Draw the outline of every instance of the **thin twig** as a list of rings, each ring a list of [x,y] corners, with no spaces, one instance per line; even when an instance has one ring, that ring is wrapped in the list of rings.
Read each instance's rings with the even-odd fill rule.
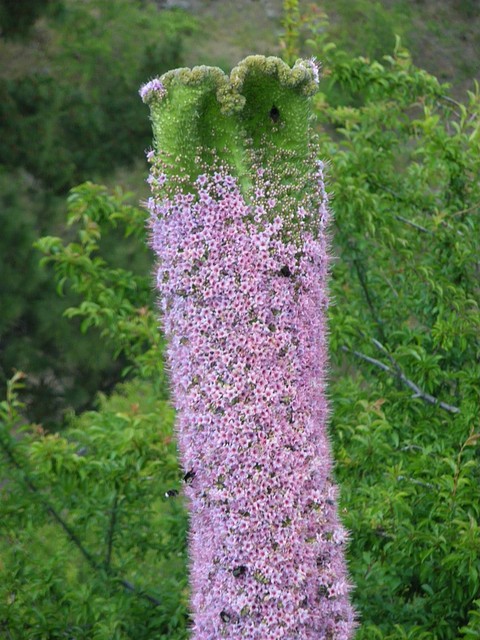
[[[406,451],[410,451],[412,450],[424,452],[424,450],[422,446],[412,444],[408,444],[400,449],[399,450],[403,452]]]
[[[363,266],[355,256],[352,261],[359,281],[372,317],[375,323],[376,324],[382,340],[386,340],[386,338],[383,326],[383,321],[378,317],[376,309],[370,294],[364,274],[363,270]],[[356,247],[354,247],[354,251],[356,252]]]
[[[396,361],[394,361],[391,355],[386,352],[385,348],[381,344],[383,350],[389,357],[394,367],[394,369],[376,359],[354,350],[352,350],[344,346],[340,347],[343,351],[352,353],[359,358],[375,366],[396,377],[412,390],[414,391],[413,398],[419,398],[430,404],[437,406],[451,413],[459,413],[460,409],[457,407],[446,403],[425,392],[412,381],[406,377]]]
[[[480,202],[478,202],[473,205],[467,208],[448,214],[448,217],[454,217],[458,216],[463,215],[472,211],[476,209],[478,209],[480,213]]]
[[[5,454],[12,465],[21,472],[25,483],[31,492],[40,497],[42,503],[46,510],[56,521],[59,524],[70,539],[77,547],[89,564],[94,567],[98,568],[97,564],[92,556],[85,548],[76,534],[50,504],[44,499],[39,490],[23,469],[18,461],[17,461],[10,448],[3,440],[0,440],[0,444]]]
[[[3,438],[0,438],[0,446],[9,461],[21,474],[25,483],[30,491],[37,496],[43,504],[44,508],[61,527],[64,531],[69,539],[79,550],[90,566],[97,571],[104,571],[119,582],[124,588],[130,591],[135,595],[144,599],[157,606],[161,605],[160,601],[128,581],[115,575],[115,571],[111,567],[102,565],[96,561],[94,557],[84,546],[79,538],[66,522],[49,502],[44,497],[41,492],[19,463],[9,445],[5,442]]]
[[[403,373],[399,365],[393,357],[384,346],[384,345],[374,338],[370,338],[375,347],[384,353],[389,360],[396,371],[399,377],[404,374]]]
[[[424,233],[433,234],[433,231],[426,228],[398,214],[394,214],[394,217],[398,220]],[[407,198],[405,198],[393,190],[389,187],[385,185],[380,184],[376,182],[373,182],[374,186],[392,195],[396,199],[405,202]]]
[[[434,233],[430,230],[404,217],[397,214],[395,214],[395,218],[400,221],[405,223],[422,232],[430,234]]]
[[[462,107],[462,104],[450,97],[442,94],[442,95],[438,96],[442,99],[458,107]]]
[[[392,373],[392,370],[386,365],[378,360],[359,352],[355,350],[350,349],[345,346],[341,346],[341,350],[345,352],[351,353],[361,359],[380,368],[389,373]]]
[[[414,397],[419,397],[423,399],[427,402],[439,406],[445,410],[454,413],[459,413],[460,409],[452,405],[450,405],[441,401],[424,391],[413,382],[407,378],[394,358],[382,344],[378,340],[371,338],[372,341],[376,348],[386,355],[394,367],[398,378],[414,391]]]
[[[107,570],[110,570],[112,554],[113,543],[114,533],[117,518],[118,498],[118,492],[116,488],[112,507],[111,512],[107,537],[107,545],[105,561],[105,566]]]
[[[143,598],[151,603],[156,606],[160,606],[162,604],[161,601],[144,591],[139,589],[139,588],[128,581],[123,579],[118,580],[122,586],[126,589],[132,592],[136,595]]]
[[[433,484],[426,482],[418,480],[417,479],[401,475],[397,476],[397,481],[407,481],[419,486],[421,486],[430,490],[432,490],[436,488]]]

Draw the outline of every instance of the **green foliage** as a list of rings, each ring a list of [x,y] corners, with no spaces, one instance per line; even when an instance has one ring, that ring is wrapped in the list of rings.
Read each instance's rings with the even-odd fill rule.
[[[373,2],[369,0],[325,0],[320,3],[296,0],[284,0],[284,10],[285,14],[284,25],[283,47],[290,60],[295,60],[299,44],[304,48],[307,40],[313,43],[313,49],[318,51],[319,39],[327,38],[343,51],[348,52],[349,58],[361,55],[372,59],[381,59],[385,54],[393,52],[397,36],[405,37],[409,35],[409,22],[406,18],[409,14],[409,5],[400,1],[391,3]]]
[[[54,265],[58,292],[63,293],[64,287],[68,285],[74,293],[79,295],[80,303],[65,310],[65,315],[70,318],[81,317],[80,330],[84,332],[93,327],[98,328],[101,337],[106,339],[115,349],[115,356],[123,355],[130,362],[124,373],[134,371],[144,377],[155,379],[159,393],[163,393],[164,380],[162,362],[163,342],[153,308],[151,278],[149,274],[139,275],[115,264],[115,254],[106,259],[107,253],[101,248],[104,237],[121,228],[123,232],[119,237],[136,238],[138,251],[145,252],[145,212],[128,204],[130,194],[123,194],[120,189],[110,195],[103,186],[86,183],[73,189],[68,199],[67,221],[69,226],[77,225],[75,242],[65,243],[60,237],[46,236],[35,244],[44,254],[43,265]]]
[[[384,54],[392,52],[395,45],[395,35],[404,35],[407,23],[405,17],[408,12],[408,7],[404,4],[397,4],[386,8],[382,2],[367,0],[335,0],[335,3],[328,2],[324,5],[327,12],[334,11],[338,13],[340,19],[329,28],[331,34],[342,48],[348,51],[350,55],[363,55],[373,59],[381,59]]]
[[[13,638],[75,637],[86,638],[185,638],[186,594],[185,541],[186,514],[180,497],[165,500],[166,491],[179,488],[180,479],[172,433],[173,412],[167,404],[162,364],[162,340],[152,308],[150,276],[139,276],[115,264],[115,253],[108,262],[102,256],[103,234],[117,233],[139,239],[144,247],[144,213],[128,204],[128,196],[119,191],[109,195],[104,187],[88,184],[73,189],[68,200],[68,223],[76,235],[70,243],[55,237],[45,237],[37,244],[56,273],[59,293],[66,287],[79,296],[80,303],[65,310],[69,317],[80,317],[83,332],[94,327],[112,346],[117,356],[122,355],[142,378],[119,389],[109,399],[101,396],[99,410],[69,417],[64,435],[45,433],[41,427],[22,425],[14,385],[0,417],[3,470],[1,481],[6,482],[1,503],[4,549],[16,549],[0,569],[4,589],[0,602],[9,604],[4,612],[0,603],[0,620]]]
[[[297,57],[296,47],[300,33],[300,29],[299,29],[301,22],[300,15],[299,0],[283,0],[283,26],[284,32],[281,41],[283,52],[283,58],[288,65],[293,65]]]
[[[137,373],[138,379],[118,388],[111,397],[100,396],[98,410],[68,417],[62,435],[45,432],[40,425],[25,423],[22,417],[24,408],[18,399],[23,375],[18,373],[8,385],[6,400],[0,407],[0,630],[14,640],[53,638],[99,639],[148,638],[183,640],[186,636],[187,577],[185,544],[186,514],[181,496],[166,499],[166,492],[180,490],[180,474],[172,432],[173,412],[167,401],[162,358],[163,344],[153,307],[149,274],[140,276],[118,265],[118,254],[105,252],[104,237],[114,234],[135,240],[137,251],[145,251],[144,212],[128,204],[129,196],[119,190],[111,194],[103,187],[88,183],[73,189],[68,199],[68,219],[70,243],[49,235],[36,243],[55,272],[59,294],[68,289],[78,297],[79,303],[66,309],[66,316],[81,318],[81,331],[95,330],[129,365],[129,373]]]
[[[455,0],[454,3],[455,8],[463,17],[471,19],[478,17],[478,6],[474,0]]]
[[[73,638],[87,640],[119,640],[125,638],[179,640],[185,638],[186,597],[186,559],[184,549],[186,517],[180,498],[166,499],[165,493],[180,484],[175,448],[171,435],[173,412],[165,400],[159,399],[151,385],[145,382],[132,383],[120,388],[109,399],[101,397],[98,409],[70,419],[66,436],[45,434],[42,429],[23,424],[19,412],[22,408],[17,397],[22,378],[18,373],[9,385],[8,398],[0,407],[1,502],[0,537],[0,628],[2,637],[15,639]]]
[[[51,24],[42,69],[30,69],[20,76],[3,77],[0,84],[3,145],[0,160],[6,167],[21,166],[48,185],[49,190],[63,192],[77,182],[106,173],[104,169],[132,163],[132,158],[139,158],[149,143],[150,133],[145,109],[138,99],[138,88],[149,76],[180,64],[182,36],[194,26],[192,20],[185,13],[159,11],[155,4],[121,0],[113,3],[108,0],[89,0],[80,3],[69,0],[59,18]]]
[[[480,289],[479,285],[480,225],[480,97],[477,86],[464,105],[449,98],[447,87],[413,65],[407,52],[398,43],[394,54],[374,63],[363,57],[352,58],[329,43],[323,33],[307,42],[324,65],[325,76],[317,100],[321,146],[330,163],[331,190],[334,194],[334,254],[339,257],[333,269],[331,289],[334,303],[330,312],[330,342],[332,357],[332,428],[346,524],[352,532],[351,567],[362,624],[357,637],[436,639],[478,637],[478,597],[480,592],[479,465],[480,418]]]
[[[25,38],[35,21],[44,13],[53,14],[62,10],[63,4],[61,0],[23,0],[19,3],[18,0],[0,0],[0,31],[3,37],[12,38]]]
[[[2,256],[2,277],[0,281],[0,301],[2,312],[0,318],[0,380],[2,388],[14,368],[28,371],[30,380],[26,401],[28,414],[33,421],[41,421],[50,427],[59,422],[66,406],[84,407],[99,389],[107,389],[119,378],[121,363],[112,363],[112,350],[98,348],[98,340],[82,335],[78,337],[78,323],[71,326],[61,318],[66,303],[74,304],[75,299],[71,294],[62,299],[57,296],[51,270],[40,270],[38,266],[40,255],[32,246],[38,235],[47,232],[48,222],[43,219],[44,211],[52,205],[52,200],[35,180],[23,171],[8,172],[0,170],[0,223],[2,231],[0,241]]]
[[[94,0],[83,1],[65,0],[62,10],[53,15],[50,9],[32,31],[30,47],[39,51],[32,64],[27,44],[1,43],[0,104],[0,218],[2,228],[0,247],[4,265],[0,287],[0,383],[2,387],[15,367],[29,372],[31,381],[26,409],[31,419],[53,428],[69,407],[82,408],[89,405],[98,390],[108,391],[118,379],[125,360],[114,363],[112,350],[99,347],[98,333],[77,338],[78,323],[69,324],[61,319],[64,307],[76,304],[78,299],[71,295],[62,301],[57,299],[52,273],[38,269],[38,253],[32,249],[33,239],[46,234],[64,236],[64,195],[73,184],[108,174],[116,167],[140,160],[150,142],[150,129],[146,109],[138,98],[138,88],[150,75],[180,64],[183,37],[193,26],[193,19],[179,11],[160,11],[153,2]],[[102,244],[102,250],[135,272],[148,273],[150,267],[145,249],[132,244],[114,232]]]

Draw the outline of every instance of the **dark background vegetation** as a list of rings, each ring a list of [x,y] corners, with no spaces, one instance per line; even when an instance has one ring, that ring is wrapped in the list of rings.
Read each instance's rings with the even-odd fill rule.
[[[325,70],[315,108],[322,155],[327,159],[336,221],[330,328],[332,433],[346,526],[352,531],[350,563],[362,625],[358,638],[451,640],[480,638],[479,432],[480,382],[480,216],[479,106],[480,8],[475,0],[327,0],[315,3],[273,0],[159,2],[122,0],[0,0],[0,383],[4,400],[0,413],[0,639],[179,639],[187,636],[186,517],[182,499],[165,500],[165,490],[181,486],[173,430],[151,282],[152,257],[145,246],[144,211],[137,204],[147,196],[144,152],[152,141],[147,110],[137,95],[140,84],[172,67],[211,63],[227,70],[249,53],[276,54],[291,62],[299,55],[317,55]]]
[[[0,287],[0,380],[4,386],[14,368],[29,371],[29,416],[53,428],[67,407],[88,407],[98,390],[112,389],[124,363],[114,360],[108,348],[99,349],[98,336],[79,336],[78,327],[62,320],[62,311],[70,302],[58,298],[50,272],[38,268],[39,256],[32,246],[34,239],[52,233],[65,234],[65,195],[72,186],[91,179],[131,188],[133,203],[145,196],[143,155],[150,142],[150,128],[145,108],[138,100],[137,87],[147,78],[179,65],[212,64],[228,69],[249,52],[280,53],[282,5],[279,0],[234,2],[198,1],[172,3],[40,0],[16,2],[4,0],[0,3],[0,138],[0,174],[2,275]],[[464,97],[478,71],[480,51],[480,12],[474,0],[442,2],[386,0],[382,3],[363,0],[327,0],[314,6],[328,14],[330,39],[350,53],[379,59],[394,48],[396,35],[401,35],[415,62],[452,86],[451,96]],[[119,259],[137,262],[139,271],[148,269],[148,257],[135,255],[123,244],[117,247],[113,237],[109,248]],[[161,9],[166,4],[179,5],[191,11]]]

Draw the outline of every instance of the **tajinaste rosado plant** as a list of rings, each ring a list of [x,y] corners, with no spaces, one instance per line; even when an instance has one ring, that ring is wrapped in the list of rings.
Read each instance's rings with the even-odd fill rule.
[[[347,535],[338,518],[327,429],[328,410],[325,375],[327,360],[326,325],[328,254],[328,211],[322,171],[311,127],[310,99],[319,84],[315,61],[298,61],[292,69],[277,57],[249,56],[227,76],[219,69],[203,66],[172,71],[144,85],[139,93],[150,107],[156,149],[148,154],[151,164],[151,242],[157,258],[156,276],[163,326],[167,338],[179,447],[190,514],[189,548],[193,639],[198,640],[236,639],[281,640],[351,639],[355,625],[344,556]]]

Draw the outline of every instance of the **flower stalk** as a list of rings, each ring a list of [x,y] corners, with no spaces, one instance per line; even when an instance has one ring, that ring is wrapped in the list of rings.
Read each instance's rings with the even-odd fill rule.
[[[292,69],[275,57],[249,56],[227,76],[219,69],[207,67],[174,70],[142,87],[141,96],[150,106],[156,149],[148,154],[152,166],[150,178],[151,243],[157,259],[156,277],[163,328],[167,337],[173,401],[177,410],[177,434],[190,514],[189,550],[193,639],[197,640],[244,639],[272,640],[351,639],[355,625],[344,556],[347,535],[337,516],[337,496],[327,432],[328,406],[325,389],[327,360],[326,325],[328,258],[328,209],[323,174],[311,126],[310,98],[317,89],[318,71],[313,61],[297,61]]]

